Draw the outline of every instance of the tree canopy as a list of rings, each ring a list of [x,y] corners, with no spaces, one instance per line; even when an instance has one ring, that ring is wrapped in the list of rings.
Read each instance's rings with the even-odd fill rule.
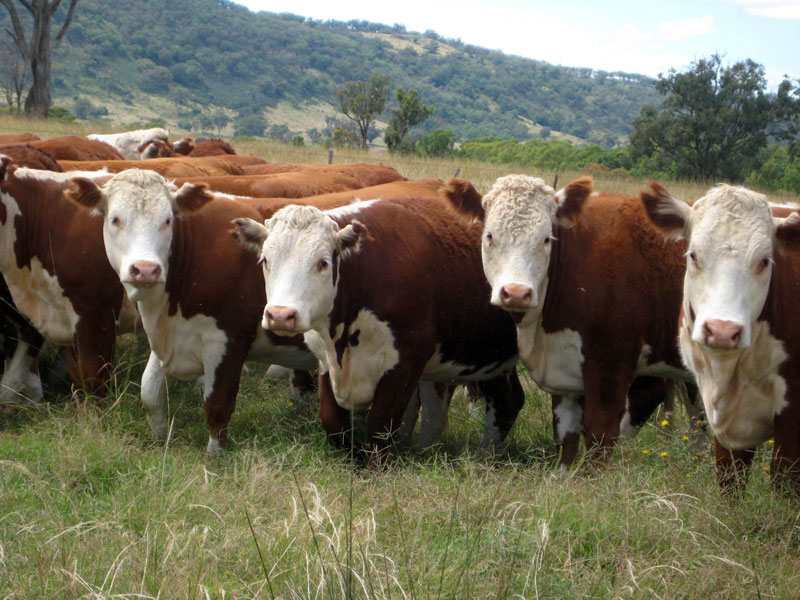
[[[395,95],[400,107],[392,109],[390,119],[384,137],[387,146],[390,151],[414,151],[414,142],[409,139],[410,130],[415,126],[423,122],[434,113],[434,107],[421,102],[416,89],[406,90],[398,88]]]
[[[634,159],[643,157],[649,160],[654,170],[670,172],[677,177],[696,179],[718,179],[735,182],[743,181],[749,173],[758,167],[762,158],[760,151],[766,147],[771,131],[781,136],[790,135],[799,103],[791,98],[791,82],[782,83],[780,94],[768,94],[764,67],[750,60],[742,61],[728,67],[724,66],[720,55],[706,59],[698,59],[686,73],[671,72],[666,76],[661,76],[654,86],[664,98],[661,108],[646,105],[634,123],[634,132],[631,137],[631,151]]]
[[[337,98],[339,99],[341,112],[356,124],[363,148],[367,148],[369,139],[369,131],[376,119],[384,110],[389,94],[389,83],[390,79],[388,75],[373,73],[367,81],[350,82],[336,92]]]

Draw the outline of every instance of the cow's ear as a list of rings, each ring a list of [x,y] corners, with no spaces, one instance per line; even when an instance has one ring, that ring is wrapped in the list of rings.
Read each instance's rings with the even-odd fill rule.
[[[361,241],[367,236],[367,228],[360,222],[355,220],[337,232],[337,238],[342,258],[344,258],[351,253],[358,251]]]
[[[106,195],[103,189],[93,181],[86,178],[79,177],[71,179],[68,186],[63,193],[65,198],[71,202],[78,205],[91,210],[94,213],[104,213],[106,206]]]
[[[650,189],[641,192],[640,197],[644,205],[647,215],[657,228],[668,238],[679,238],[684,237],[692,210],[689,205],[683,201],[675,198],[662,186],[655,182],[650,182]]]
[[[206,184],[194,184],[186,182],[177,192],[172,193],[172,201],[173,211],[177,214],[183,213],[190,214],[198,210],[208,202],[213,200],[213,195],[209,192]]]
[[[441,195],[451,208],[460,215],[475,221],[483,222],[485,217],[485,211],[482,205],[482,197],[470,182],[462,179],[455,178],[451,178],[440,191]]]
[[[593,190],[593,178],[589,176],[584,176],[570,183],[555,195],[555,202],[557,206],[556,213],[556,219],[561,226],[565,227],[571,227],[577,220],[582,210],[584,201],[590,196]]]
[[[253,250],[260,254],[262,251],[264,243],[268,236],[268,229],[260,223],[250,218],[237,218],[232,221],[235,227],[232,233],[233,238],[237,240],[242,246],[250,250]]]
[[[794,211],[791,215],[783,219],[779,218],[772,218],[776,225],[776,241],[780,249],[795,250],[800,249],[800,213]]]

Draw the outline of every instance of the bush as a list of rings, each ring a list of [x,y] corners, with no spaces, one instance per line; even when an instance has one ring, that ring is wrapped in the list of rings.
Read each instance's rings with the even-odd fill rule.
[[[305,142],[303,136],[299,135],[295,135],[292,139],[290,143],[293,147],[294,146],[300,147],[305,145]]]
[[[438,129],[420,138],[416,143],[417,152],[424,155],[433,156],[445,156],[453,152],[455,141],[455,136],[452,131],[445,129]]]
[[[267,126],[267,120],[260,114],[251,114],[246,116],[240,117],[234,120],[234,136],[253,136],[262,137]]]
[[[48,113],[48,117],[58,120],[60,122],[68,123],[76,120],[76,116],[66,109],[66,108],[58,106],[54,106],[49,109]]]

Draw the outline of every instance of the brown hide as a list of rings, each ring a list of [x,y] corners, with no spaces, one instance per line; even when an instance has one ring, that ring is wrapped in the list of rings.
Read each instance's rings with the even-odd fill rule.
[[[401,181],[342,192],[325,194],[299,199],[273,198],[240,198],[239,201],[245,202],[259,211],[262,220],[269,218],[279,209],[291,204],[296,205],[312,205],[323,210],[334,208],[362,200],[413,198],[417,197],[439,199],[439,189],[443,186],[443,181],[436,179],[422,179]]]
[[[209,140],[195,141],[192,148],[189,153],[189,156],[197,157],[223,155],[235,155],[237,154],[231,145],[223,140],[219,139],[207,139]]]
[[[0,135],[0,145],[10,145],[25,144],[34,141],[41,140],[38,136],[28,133],[23,134],[12,134]]]
[[[19,178],[11,172],[0,184],[2,192],[13,197],[19,206],[21,213],[15,220],[16,242],[14,246],[15,261],[18,268],[29,269],[33,258],[37,258],[48,273],[55,277],[64,294],[79,317],[69,363],[73,383],[79,388],[85,387],[90,393],[104,393],[111,371],[116,330],[116,320],[122,308],[124,291],[117,275],[110,266],[106,257],[102,233],[102,219],[95,217],[66,200],[62,195],[69,183],[42,181],[31,178]],[[14,278],[14,273],[5,272],[10,285]],[[0,217],[5,218],[5,211],[0,211]]]
[[[7,146],[0,148],[0,153],[10,157],[16,166],[59,172],[63,172],[62,168],[55,158],[45,151],[28,145],[17,145],[13,146]]]
[[[243,167],[245,174],[252,175],[258,174],[262,175],[298,171],[307,171],[311,170],[324,172],[331,171],[347,174],[359,180],[361,187],[368,187],[406,179],[392,167],[380,165],[356,164],[342,164],[338,165],[314,164],[268,163],[270,164],[255,165]]]
[[[221,157],[205,157],[201,158],[181,157],[173,158],[158,158],[133,161],[125,160],[103,161],[59,161],[65,171],[78,170],[100,170],[106,167],[110,173],[117,173],[130,168],[149,169],[160,173],[167,178],[202,176],[242,175],[242,168],[233,162]]]
[[[338,192],[360,188],[359,181],[354,178],[341,173],[329,172],[298,171],[271,175],[255,175],[220,177],[193,177],[176,179],[175,183],[179,186],[186,182],[207,184],[210,190],[235,195],[265,198],[269,197],[294,198],[303,198],[331,192]]]
[[[118,153],[116,149],[106,143],[77,136],[64,136],[30,143],[31,146],[44,150],[58,160],[82,161],[113,160],[121,160],[122,156]]]

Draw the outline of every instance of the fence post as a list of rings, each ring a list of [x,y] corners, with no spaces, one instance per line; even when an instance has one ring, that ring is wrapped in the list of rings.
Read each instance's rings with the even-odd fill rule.
[[[557,190],[558,178],[559,178],[557,172],[555,175],[553,186],[552,186],[554,190]]]
[[[328,164],[333,164],[333,159],[334,151],[333,149],[329,149],[328,154]]]
[[[458,177],[460,173],[461,168],[459,167],[458,167],[452,176],[454,178]]]

